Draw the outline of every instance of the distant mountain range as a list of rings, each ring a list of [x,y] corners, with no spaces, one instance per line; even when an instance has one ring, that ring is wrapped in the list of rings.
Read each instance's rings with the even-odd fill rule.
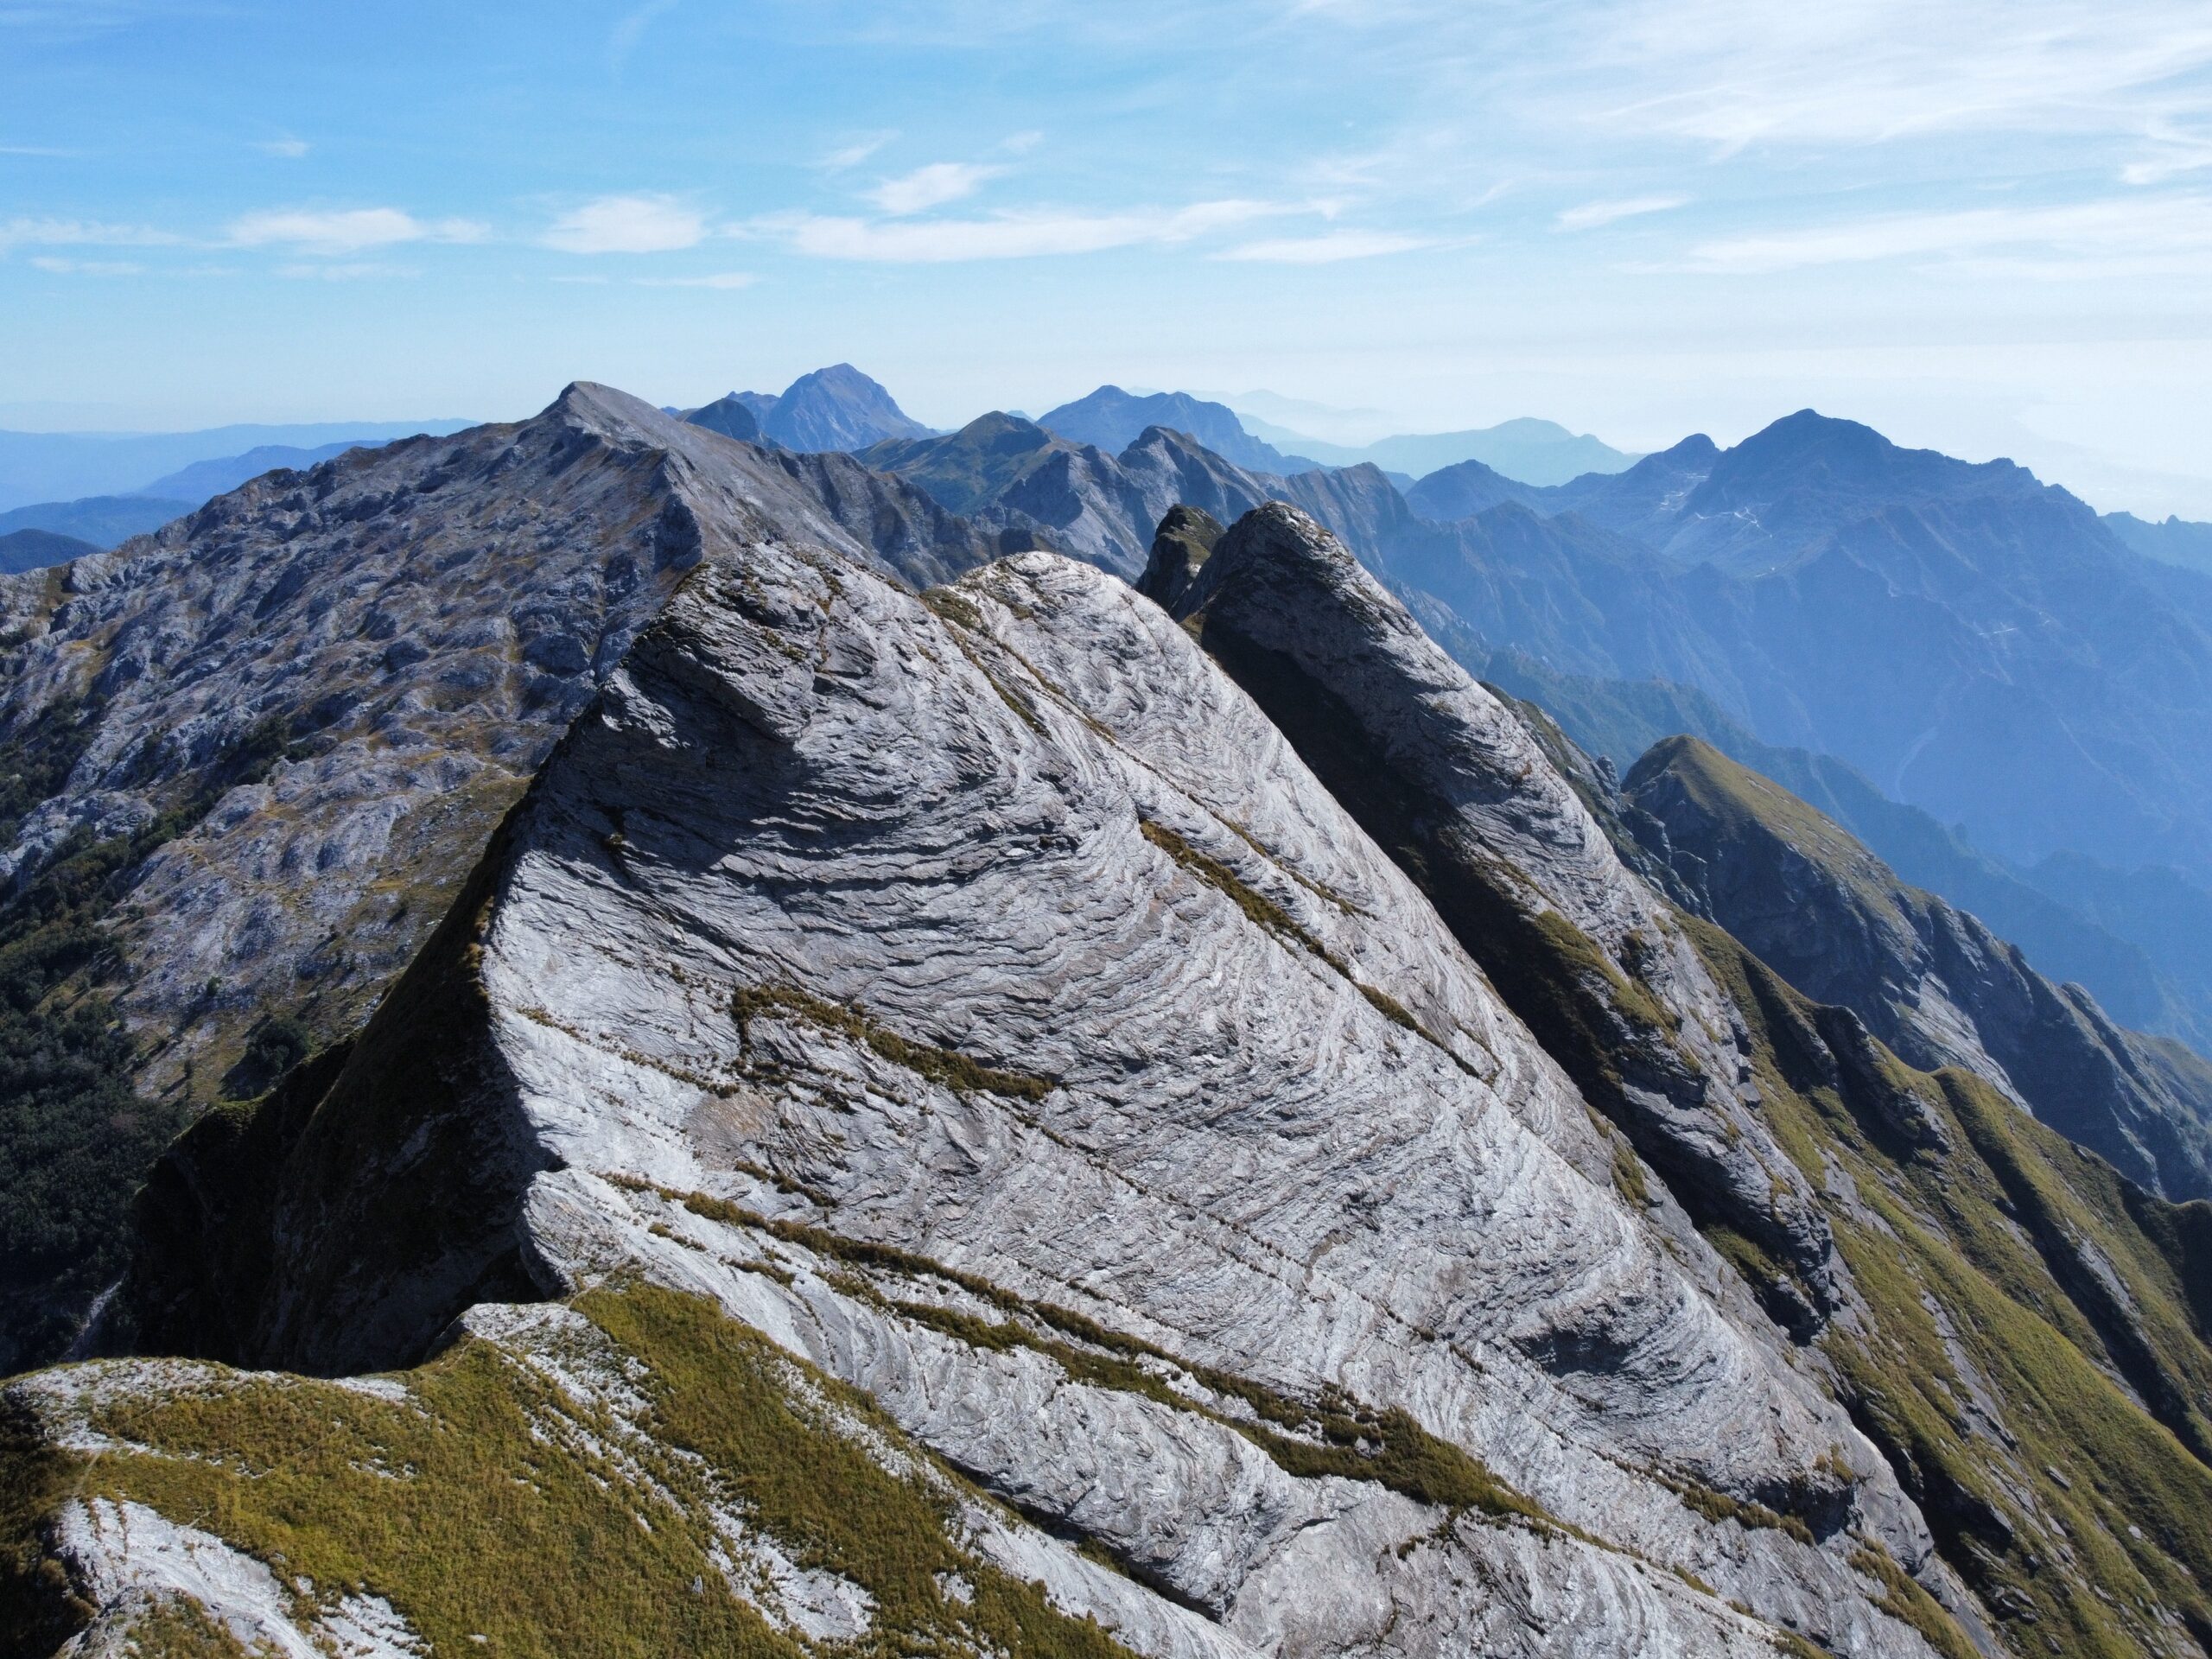
[[[1869,429],[1802,410],[1728,450],[1700,435],[1638,460],[1543,421],[1348,448],[1309,443],[1221,400],[1105,386],[1033,420],[996,413],[943,435],[911,418],[880,384],[842,363],[801,377],[779,394],[735,391],[688,416],[721,435],[804,454],[850,451],[1007,545],[1052,544],[1133,578],[1167,508],[1184,501],[1230,520],[1269,499],[1298,504],[1345,538],[1470,669],[1552,709],[1578,741],[1624,770],[1657,737],[1688,730],[1784,782],[1864,838],[1903,875],[1980,914],[2061,976],[2087,982],[2128,1023],[2204,1040],[2212,1033],[2212,953],[2191,945],[2196,920],[2212,927],[2212,526],[2097,514],[2020,467],[1899,448]],[[119,493],[0,512],[0,556],[16,568],[61,561],[156,526],[273,466],[308,467],[378,429],[224,429],[159,442],[289,438],[196,457]],[[1395,465],[1418,467],[1428,455],[1484,448],[1395,484]],[[73,440],[121,455],[140,439]]]
[[[238,454],[200,461],[156,480],[137,493],[158,499],[190,501],[194,505],[236,487],[249,480],[281,467],[300,471],[357,447],[380,447],[381,441],[343,440],[317,446],[261,445]]]
[[[21,529],[0,533],[0,572],[13,573],[60,564],[99,550],[92,543],[41,529]]]
[[[2145,521],[2126,512],[2105,514],[2103,522],[2126,545],[2147,556],[2164,563],[2212,574],[2212,524],[2186,522],[2172,516],[2161,522]]]
[[[1061,437],[1117,453],[1134,442],[1149,428],[1160,427],[1184,433],[1216,454],[1238,467],[1281,475],[1314,469],[1320,462],[1298,455],[1287,455],[1249,432],[1235,411],[1224,404],[1202,400],[1179,391],[1136,395],[1109,384],[1081,398],[1056,407],[1038,418],[1037,424]]]
[[[1395,435],[1363,446],[1334,445],[1239,410],[1243,427],[1280,449],[1293,450],[1319,463],[1342,467],[1370,461],[1389,472],[1419,477],[1465,461],[1478,461],[1513,479],[1537,486],[1565,483],[1585,474],[1620,473],[1639,458],[1616,449],[1591,435],[1578,435],[1551,421],[1522,416],[1488,428],[1437,434]]]
[[[422,422],[365,422],[270,425],[237,425],[185,432],[141,434],[0,432],[0,512],[29,504],[66,501],[88,497],[152,493],[156,481],[199,462],[272,446],[302,450],[390,441],[419,433],[446,435],[472,423],[457,419]]]
[[[0,536],[33,529],[103,549],[113,546],[133,535],[147,533],[194,509],[200,501],[167,499],[151,495],[93,496],[73,501],[38,503],[0,512]]]

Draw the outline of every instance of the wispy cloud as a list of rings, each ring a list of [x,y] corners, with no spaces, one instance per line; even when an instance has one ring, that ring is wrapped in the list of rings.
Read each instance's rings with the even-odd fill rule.
[[[34,267],[48,274],[98,276],[115,276],[137,275],[143,271],[143,265],[126,261],[90,261],[48,256],[33,257],[29,262]]]
[[[2196,195],[2131,196],[2048,207],[2005,207],[1872,217],[1792,230],[1718,239],[1696,245],[1688,256],[1687,269],[1726,275],[1761,275],[1811,267],[1904,258],[1954,257],[2008,250],[2037,250],[2069,257],[2106,260],[2116,256],[2212,256],[2212,197]]]
[[[690,288],[724,290],[734,290],[751,286],[757,279],[752,272],[721,272],[696,276],[665,277],[639,277],[632,279],[635,285],[654,287]]]
[[[1559,213],[1554,227],[1563,231],[1576,231],[1600,227],[1625,219],[1669,211],[1686,205],[1689,198],[1681,195],[1656,194],[1628,198],[1592,201]]]
[[[2152,186],[2185,174],[2212,168],[2212,135],[2202,136],[2181,130],[2164,123],[2154,123],[2145,136],[2151,153],[2123,167],[2120,175],[2125,183],[2138,186]]]
[[[702,213],[670,195],[642,194],[606,196],[588,203],[558,218],[543,238],[547,245],[561,251],[582,254],[644,253],[678,251],[697,245],[708,234]]]
[[[340,256],[377,248],[416,242],[465,243],[483,240],[486,228],[478,222],[461,219],[422,219],[397,208],[378,207],[340,210],[292,209],[257,212],[232,220],[227,239],[238,247],[284,247],[306,254]]]
[[[0,256],[18,246],[123,245],[150,246],[177,244],[183,239],[173,233],[143,226],[52,218],[18,217],[0,222]]]
[[[411,279],[422,274],[417,268],[376,261],[285,264],[276,269],[275,275],[287,280],[341,282],[386,279]]]
[[[860,136],[826,152],[816,164],[825,171],[842,171],[858,166],[877,153],[897,137],[896,131],[886,130]]]
[[[1753,143],[1867,143],[1938,130],[2130,131],[2171,99],[2201,104],[2203,93],[2177,85],[2190,72],[2212,65],[2212,16],[2166,0],[2015,0],[1999,11],[1982,5],[1928,6],[1918,0],[1855,0],[1827,6],[1777,6],[1762,0],[1632,0],[1613,6],[1603,29],[1578,16],[1575,26],[1599,44],[1574,59],[1586,91],[1613,73],[1613,105],[1593,110],[1606,124],[1678,134],[1732,150]]]
[[[1135,245],[1173,244],[1288,211],[1279,205],[1254,200],[1221,200],[1173,209],[1147,209],[1103,214],[1051,210],[1006,213],[982,219],[872,221],[857,218],[798,214],[772,216],[752,223],[747,233],[773,238],[802,255],[835,259],[891,263],[938,263],[1081,254]]]
[[[1003,167],[955,162],[940,162],[926,165],[904,175],[885,181],[864,194],[880,211],[893,216],[910,215],[966,198],[974,194],[982,182],[1006,171]]]
[[[1246,243],[1213,255],[1216,259],[1300,264],[1323,264],[1406,252],[1438,245],[1434,238],[1380,232],[1345,229],[1309,237],[1262,239]]]
[[[310,152],[310,145],[305,141],[293,136],[287,135],[263,142],[258,147],[263,152],[271,156],[287,159],[298,159],[305,156]]]
[[[672,10],[679,0],[647,0],[619,19],[609,34],[608,57],[610,68],[619,71],[633,52],[645,31],[656,19]]]

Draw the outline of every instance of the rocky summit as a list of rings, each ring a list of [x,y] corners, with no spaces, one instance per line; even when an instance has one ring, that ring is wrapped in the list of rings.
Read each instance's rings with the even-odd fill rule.
[[[101,1109],[191,1119],[138,1192],[114,1279],[60,1363],[0,1389],[0,1653],[1042,1654],[1094,1656],[2191,1655],[2212,1646],[2212,1209],[2167,1198],[2071,1141],[1995,1039],[1936,1046],[1906,1010],[1768,957],[1724,869],[1755,836],[1705,834],[1649,767],[1618,785],[1542,716],[1478,684],[1317,519],[1286,503],[1170,501],[1136,583],[1053,547],[1046,524],[977,523],[850,457],[775,452],[582,386],[537,417],[264,478],[153,537],[7,587],[14,882],[0,937],[16,1025],[52,1046],[73,998],[140,1091]],[[1094,467],[1101,452],[1000,427],[969,447]],[[913,450],[906,465],[947,488],[966,458]]]

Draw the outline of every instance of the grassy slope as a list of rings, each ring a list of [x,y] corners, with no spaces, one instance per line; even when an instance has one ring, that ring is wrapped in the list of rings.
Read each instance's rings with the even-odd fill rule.
[[[1854,1056],[1817,1009],[1719,928],[1690,920],[1700,947],[1754,1023],[1755,1059],[1780,1139],[1801,1167],[1830,1191],[1838,1243],[1873,1315],[1870,1330],[1833,1325],[1820,1340],[1842,1376],[1846,1400],[1924,1508],[1945,1556],[1996,1612],[2019,1651],[2119,1656],[2190,1649],[2181,1632],[2212,1643],[2212,1470],[2203,1462],[2212,1366],[2207,1325],[2212,1206],[2164,1205],[2010,1104],[1971,1074],[1912,1072],[1869,1039]],[[1752,1279],[1773,1269],[1739,1240],[1715,1240]],[[2120,1298],[2079,1266],[2086,1246],[2103,1261]],[[1857,1192],[1843,1198],[1830,1162]]]
[[[1014,1580],[956,1542],[955,1510],[984,1500],[912,1447],[868,1402],[695,1298],[640,1284],[588,1294],[576,1302],[648,1402],[633,1436],[602,1407],[583,1404],[499,1344],[468,1338],[402,1377],[404,1402],[321,1381],[225,1372],[217,1384],[100,1408],[94,1426],[143,1450],[63,1459],[0,1441],[0,1551],[15,1550],[0,1654],[44,1654],[73,1619],[54,1582],[37,1580],[29,1538],[38,1516],[67,1496],[129,1497],[209,1532],[313,1587],[300,1596],[304,1616],[360,1588],[387,1599],[439,1652],[470,1652],[474,1637],[499,1654],[639,1659],[705,1652],[796,1659],[805,1649],[726,1586],[707,1509],[715,1502],[734,1510],[801,1565],[842,1573],[874,1599],[876,1624],[855,1653],[1039,1655],[1058,1659],[1127,1659],[1102,1628],[1052,1609],[1037,1586]],[[953,1574],[973,1588],[971,1602],[946,1589]]]

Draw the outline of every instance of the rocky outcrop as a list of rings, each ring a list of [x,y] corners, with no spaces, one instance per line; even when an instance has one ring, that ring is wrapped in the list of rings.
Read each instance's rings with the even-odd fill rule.
[[[35,1058],[10,1077],[23,1103],[0,1128],[0,1366],[53,1356],[111,1268],[121,1204],[177,1121],[222,1096],[255,1096],[308,1046],[350,1035],[441,917],[501,815],[672,591],[715,550],[786,534],[844,552],[900,581],[924,586],[1003,551],[1003,543],[843,455],[791,455],[734,443],[601,387],[574,386],[534,421],[404,442],[257,480],[161,531],[48,575],[1,579],[13,649],[0,680],[0,746],[9,776],[0,811],[0,945],[10,950],[11,999],[37,1027],[9,1036],[8,1050]],[[91,1050],[109,1014],[58,1025],[38,1010],[104,995],[130,1033],[118,1055]],[[155,1144],[111,1169],[101,1122],[121,1115]],[[91,1217],[67,1231],[22,1219],[32,1205]],[[117,1070],[135,1076],[141,1100],[92,1097]]]
[[[2212,1099],[2190,1090],[2191,1075],[2145,1039],[2119,1029],[2081,987],[2054,985],[1974,918],[1902,881],[1857,840],[1785,790],[1693,737],[1656,744],[1629,773],[1625,796],[1665,833],[1664,851],[1708,914],[1810,996],[1851,1008],[1898,1056],[1928,1071],[1952,1065],[1980,1074],[2076,1142],[2094,1148],[2145,1188],[2177,1198],[2212,1197]]]

